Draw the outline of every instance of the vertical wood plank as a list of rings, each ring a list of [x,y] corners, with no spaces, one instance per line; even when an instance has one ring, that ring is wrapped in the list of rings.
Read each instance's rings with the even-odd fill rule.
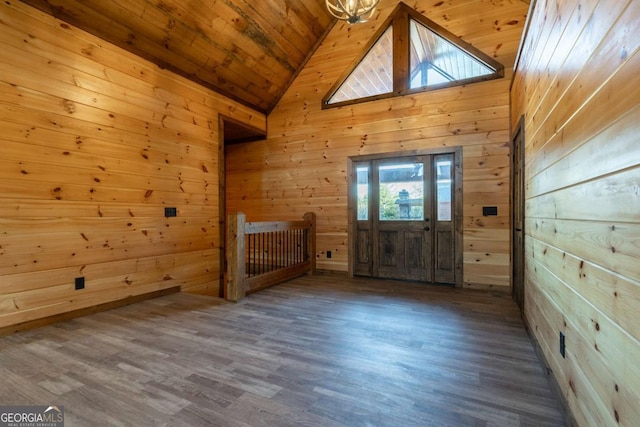
[[[406,88],[407,82],[410,82],[409,73],[409,23],[406,15],[399,15],[394,21],[393,29],[394,45],[393,57],[394,69],[399,72],[393,74],[393,88],[394,92],[399,92]]]

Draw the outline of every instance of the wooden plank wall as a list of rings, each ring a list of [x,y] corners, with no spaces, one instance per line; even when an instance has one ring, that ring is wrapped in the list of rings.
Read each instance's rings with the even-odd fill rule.
[[[466,0],[435,2],[421,0],[410,4],[420,12],[505,65],[507,75],[504,79],[338,108],[321,110],[321,101],[334,83],[361,54],[369,39],[397,5],[396,1],[381,2],[378,14],[368,23],[351,26],[341,23],[336,25],[269,117],[268,141],[229,147],[227,157],[227,198],[230,211],[244,211],[250,220],[299,219],[306,211],[317,213],[317,268],[344,271],[348,270],[347,215],[347,157],[352,156],[451,146],[463,146],[464,198],[464,284],[471,287],[508,289],[510,284],[509,209],[509,81],[528,7],[523,2],[470,2]],[[498,205],[498,217],[482,217],[482,205]],[[332,251],[332,259],[325,257],[328,250]]]
[[[640,418],[640,241],[640,45],[637,30],[640,19],[640,3],[634,0],[606,1],[564,1],[538,0],[512,90],[513,111],[511,119],[513,126],[525,113],[526,247],[525,316],[565,396],[572,414],[580,426],[637,426]],[[559,354],[559,332],[566,334],[566,359]]]
[[[219,260],[218,167],[218,113],[223,114],[264,130],[266,117],[170,73],[17,1],[6,1],[0,8],[0,328],[175,286],[190,291],[218,294]],[[86,278],[86,289],[74,291],[74,277]],[[164,207],[177,207],[178,217],[164,219]]]

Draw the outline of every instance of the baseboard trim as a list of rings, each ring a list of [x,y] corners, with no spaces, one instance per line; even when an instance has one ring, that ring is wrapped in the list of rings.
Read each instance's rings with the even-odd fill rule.
[[[527,333],[537,356],[546,375],[549,385],[554,396],[559,402],[563,413],[564,413],[566,427],[579,427],[572,413],[562,390],[542,350],[542,349],[534,335],[532,334],[530,326],[524,314],[522,314],[522,319]]]
[[[323,269],[316,269],[314,274],[319,275],[331,275],[348,276],[348,272],[344,271],[337,270]]]
[[[160,290],[140,295],[130,296],[114,301],[68,312],[16,324],[0,328],[0,336],[4,336],[37,328],[72,319],[96,313],[101,312],[147,300],[163,296],[180,292],[180,287],[177,286]]]

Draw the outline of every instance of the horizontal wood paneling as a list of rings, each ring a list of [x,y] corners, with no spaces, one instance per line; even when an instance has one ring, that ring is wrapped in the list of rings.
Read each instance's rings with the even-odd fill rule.
[[[640,399],[640,332],[637,319],[640,311],[640,182],[639,93],[640,45],[636,30],[640,14],[640,3],[633,1],[608,2],[595,0],[560,2],[538,0],[512,88],[512,125],[525,115],[526,247],[525,316],[563,392],[569,408],[579,425],[592,426],[610,425],[635,426],[640,418],[637,403]],[[566,359],[559,355],[558,332],[566,334]]]
[[[436,2],[420,1],[411,4],[415,9],[502,63],[508,75],[505,79],[326,110],[321,110],[321,100],[355,59],[396,5],[396,1],[381,2],[374,18],[367,23],[351,26],[340,23],[336,25],[269,117],[268,140],[229,147],[227,155],[227,195],[230,211],[244,211],[251,220],[295,219],[309,210],[317,213],[317,268],[348,271],[347,218],[347,157],[351,156],[463,146],[464,280],[465,286],[508,290],[510,282],[509,263],[509,80],[527,10],[523,2],[486,2],[462,0]],[[499,206],[499,217],[482,217],[482,205]],[[325,257],[330,250],[333,258]]]
[[[218,211],[218,113],[258,129],[266,129],[265,116],[161,69],[122,50],[21,3],[4,2],[0,7],[0,206],[0,328],[178,286],[184,290],[217,295],[219,290],[220,234]],[[85,290],[74,291],[74,278],[82,276],[87,280]],[[177,207],[178,217],[164,218],[164,206]]]

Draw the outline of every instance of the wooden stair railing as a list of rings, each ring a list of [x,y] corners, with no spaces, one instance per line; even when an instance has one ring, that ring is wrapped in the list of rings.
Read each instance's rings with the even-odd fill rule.
[[[314,213],[306,213],[302,221],[246,222],[246,215],[242,212],[228,216],[227,227],[227,277],[225,289],[225,299],[236,302],[249,294],[307,273],[313,274],[315,270],[315,242],[316,222]]]

